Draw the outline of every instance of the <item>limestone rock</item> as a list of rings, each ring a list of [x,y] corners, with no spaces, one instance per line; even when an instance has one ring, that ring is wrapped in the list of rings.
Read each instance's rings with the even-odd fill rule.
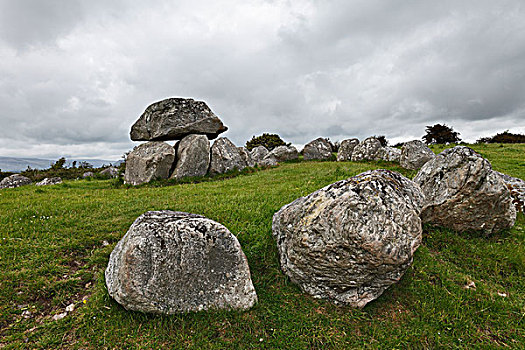
[[[22,186],[31,184],[33,182],[28,178],[19,174],[14,174],[5,178],[1,181],[0,182],[0,189],[9,188],[14,188]]]
[[[269,152],[267,148],[261,145],[256,147],[251,150],[250,154],[253,161],[258,164],[258,163],[264,159],[264,158]]]
[[[380,141],[375,137],[369,137],[363,141],[358,144],[353,150],[351,158],[352,158],[352,161],[373,160],[377,160],[377,154],[382,147]]]
[[[124,182],[129,184],[136,185],[149,182],[156,179],[166,179],[168,178],[175,159],[175,149],[165,142],[151,141],[140,145],[134,148],[132,152],[128,155],[126,162],[126,169],[124,178]]]
[[[421,168],[424,164],[435,157],[435,155],[431,149],[426,146],[423,142],[418,140],[416,140],[405,143],[402,148],[400,158],[400,165],[404,168],[412,170],[416,170]]]
[[[442,152],[436,157],[424,165],[419,171],[414,180],[421,188],[426,197],[421,216],[423,222],[445,227],[458,231],[481,231],[488,234],[509,228],[513,226],[516,218],[516,212],[512,202],[511,195],[502,178],[493,171],[489,162],[471,149],[463,146],[458,146]]]
[[[213,309],[234,309],[245,310],[251,308],[258,300],[251,280],[249,267],[245,256],[237,239],[222,225],[199,215],[170,211],[152,211],[141,215],[132,225],[124,237],[120,240],[111,254],[105,276],[109,294],[126,309],[150,313],[169,314],[190,312]]]
[[[329,160],[332,156],[332,147],[330,143],[325,139],[320,137],[310,142],[304,146],[303,153],[303,158],[306,160]]]
[[[354,148],[359,144],[359,140],[357,138],[353,138],[351,139],[347,139],[342,141],[339,148],[337,155],[337,161],[350,161]]]
[[[203,135],[192,134],[185,137],[178,143],[177,148],[176,165],[171,177],[178,179],[186,177],[197,177],[206,175],[210,164],[210,143],[207,137]]]
[[[255,161],[252,159],[251,154],[246,147],[238,147],[241,157],[245,163],[247,167],[254,167],[255,165]]]
[[[297,150],[294,146],[286,146],[282,145],[284,146],[279,146],[273,149],[266,157],[272,157],[272,156],[279,162],[298,159],[299,154]]]
[[[119,176],[119,169],[118,169],[115,167],[111,166],[105,169],[100,172],[100,175],[111,178],[115,178]]]
[[[270,153],[268,153],[268,155],[263,158],[265,159],[263,159],[257,163],[260,166],[265,167],[269,167],[278,165],[278,162],[274,155]]]
[[[84,179],[94,177],[94,173],[90,171],[86,172],[84,172],[82,176]]]
[[[238,148],[227,138],[223,137],[217,139],[214,143],[211,148],[211,157],[209,173],[213,175],[216,174],[221,174],[236,169],[240,170],[244,169],[247,165],[243,159],[241,154]]]
[[[388,147],[384,147],[380,148],[376,156],[378,160],[379,159],[386,161],[395,162],[400,162],[401,150],[397,148],[386,146]]]
[[[130,134],[131,139],[135,141],[159,141],[178,140],[190,134],[201,134],[206,135],[211,139],[215,138],[221,133],[227,130],[220,119],[212,112],[205,102],[182,98],[169,98],[150,105],[132,127]]]
[[[41,181],[37,183],[36,182],[36,186],[41,186],[54,185],[59,184],[63,182],[61,178],[59,177],[55,177],[51,178],[45,178]]]
[[[317,298],[326,298],[333,302],[346,304],[361,308],[378,297],[391,285],[399,280],[412,262],[414,251],[421,245],[422,229],[419,213],[424,199],[418,186],[398,173],[385,170],[374,170],[332,184],[282,207],[273,217],[272,231],[277,243],[282,271],[294,282],[298,284],[302,290]]]
[[[525,213],[525,181],[521,179],[517,178],[495,171],[496,174],[501,177],[510,191],[513,202],[517,211],[522,211],[520,212]]]

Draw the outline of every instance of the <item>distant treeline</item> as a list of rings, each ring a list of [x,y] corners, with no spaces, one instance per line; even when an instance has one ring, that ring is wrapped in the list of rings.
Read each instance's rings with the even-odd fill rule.
[[[514,134],[507,131],[504,131],[506,132],[496,134],[495,136],[489,137],[484,137],[477,140],[477,143],[525,143],[525,135],[521,134]]]

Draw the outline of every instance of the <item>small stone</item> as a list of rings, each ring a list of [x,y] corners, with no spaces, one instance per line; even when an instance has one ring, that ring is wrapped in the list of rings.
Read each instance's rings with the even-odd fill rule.
[[[7,177],[0,181],[0,189],[9,188],[14,188],[31,184],[33,182],[28,178],[19,174],[14,174],[12,175]]]
[[[59,177],[54,177],[52,178],[46,178],[36,184],[36,186],[41,186],[54,185],[62,183],[62,179]]]
[[[73,312],[75,308],[75,304],[71,303],[73,304],[68,305],[65,310],[67,312]]]
[[[67,312],[62,312],[64,313],[57,314],[52,317],[53,320],[56,321],[60,320],[66,317],[67,316]]]

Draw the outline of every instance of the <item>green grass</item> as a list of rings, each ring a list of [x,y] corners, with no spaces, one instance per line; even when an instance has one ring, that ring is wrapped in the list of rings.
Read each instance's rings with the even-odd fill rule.
[[[322,348],[399,348],[525,348],[525,216],[519,213],[517,225],[508,232],[485,238],[475,234],[458,234],[448,230],[425,227],[423,245],[416,252],[413,265],[398,284],[391,287],[378,299],[361,310],[335,306],[326,301],[314,299],[304,294],[281,273],[275,244],[271,235],[272,216],[282,205],[331,183],[373,168],[395,169],[410,177],[415,174],[385,162],[298,162],[218,181],[182,184],[164,187],[116,188],[112,181],[69,181],[61,185],[39,188],[32,186],[0,191],[0,348],[72,348],[95,349],[108,348],[145,349],[186,348],[269,348],[309,349]],[[105,287],[104,274],[110,252],[135,219],[146,211],[164,209],[185,211],[204,215],[225,225],[237,236],[247,256],[260,303],[247,312],[208,312],[171,316],[155,316],[126,311],[110,298]],[[525,179],[525,145],[474,145],[475,149],[491,161],[494,169]],[[62,320],[54,321],[52,316],[62,312],[72,302],[77,308]],[[463,288],[470,281],[475,282],[476,289]]]

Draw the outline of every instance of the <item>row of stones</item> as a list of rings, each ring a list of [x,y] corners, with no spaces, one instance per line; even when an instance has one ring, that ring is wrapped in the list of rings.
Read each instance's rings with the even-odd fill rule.
[[[487,234],[512,227],[517,216],[509,192],[502,178],[493,171],[489,162],[468,147],[456,147],[445,151],[424,165],[412,181],[395,172],[386,170],[373,170],[332,184],[282,207],[273,217],[272,231],[276,242],[282,271],[305,292],[318,298],[324,298],[336,303],[361,308],[378,297],[390,286],[399,281],[412,262],[414,253],[422,242],[422,222],[451,228],[458,231],[482,231]],[[246,258],[237,239],[222,225],[199,215],[177,212],[147,212],[136,220],[111,254],[105,276],[109,294],[127,309],[148,312],[168,314],[211,309],[248,309],[256,303],[257,297]]]

